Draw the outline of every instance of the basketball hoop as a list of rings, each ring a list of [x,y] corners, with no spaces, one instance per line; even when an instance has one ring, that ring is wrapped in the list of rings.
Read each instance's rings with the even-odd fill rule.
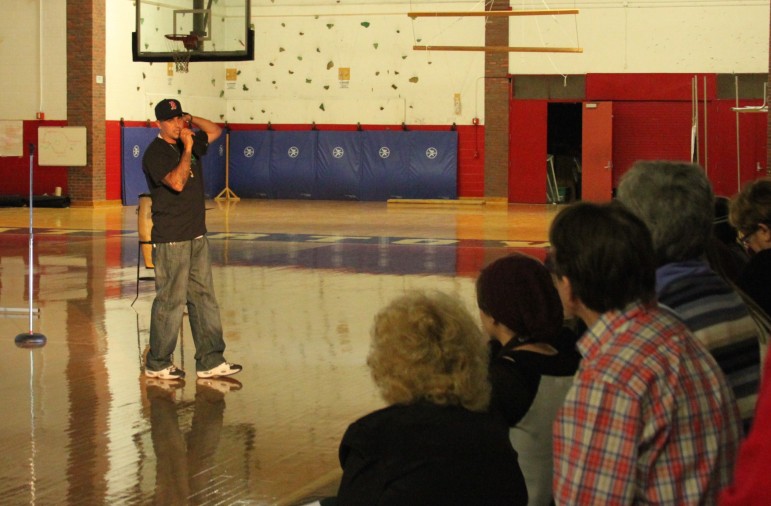
[[[175,72],[187,73],[191,57],[191,51],[200,49],[200,39],[198,35],[194,34],[185,35],[169,34],[164,37],[172,41],[172,46],[171,55],[175,65]]]

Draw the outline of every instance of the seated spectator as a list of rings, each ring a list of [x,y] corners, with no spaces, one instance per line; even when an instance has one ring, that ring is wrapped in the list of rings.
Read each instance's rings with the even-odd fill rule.
[[[750,182],[730,201],[729,222],[740,231],[741,236],[739,240],[747,248],[752,256],[740,275],[738,285],[746,293],[764,310],[767,315],[771,315],[771,179],[765,178]]]
[[[491,388],[488,378],[488,354],[484,339],[474,319],[459,301],[445,294],[416,292],[397,298],[376,315],[372,329],[372,339],[368,362],[372,377],[388,406],[365,416],[349,426],[343,437],[339,452],[343,474],[336,503],[340,505],[527,505],[527,493],[515,452],[508,438],[508,428],[503,419],[488,413]]]
[[[476,296],[483,328],[490,337],[491,356],[490,375],[493,389],[491,408],[500,411],[511,427],[510,439],[518,455],[528,492],[530,506],[549,505],[552,500],[552,424],[571,384],[581,356],[575,351],[576,334],[563,325],[563,308],[549,273],[540,260],[518,253],[494,261],[482,270],[476,282]]]
[[[707,258],[711,267],[727,281],[734,285],[738,283],[739,276],[749,259],[746,251],[738,239],[738,231],[728,221],[730,199],[716,195],[714,209],[713,234],[710,242],[707,247]]]
[[[556,285],[568,316],[577,315],[589,327],[576,344],[582,356],[577,375],[554,424],[554,492],[556,504],[587,505],[648,504],[695,505],[715,503],[719,492],[731,481],[732,467],[741,436],[740,420],[733,395],[722,372],[706,349],[671,311],[655,303],[656,275],[653,242],[645,224],[619,203],[600,205],[583,202],[564,208],[553,220],[549,235]]]
[[[757,398],[760,374],[760,335],[748,308],[742,298],[730,284],[713,270],[706,259],[707,248],[712,240],[714,215],[714,193],[702,167],[689,163],[666,161],[639,161],[621,179],[617,194],[619,200],[646,224],[652,236],[656,263],[656,293],[658,302],[674,310],[700,342],[711,352],[729,381],[739,406],[745,428],[749,428]]]

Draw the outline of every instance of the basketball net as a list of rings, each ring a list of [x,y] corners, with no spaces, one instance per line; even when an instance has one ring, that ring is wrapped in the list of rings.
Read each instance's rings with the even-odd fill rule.
[[[187,73],[191,55],[189,50],[185,49],[174,49],[172,52],[172,56],[175,66],[175,71],[181,73]]]
[[[175,66],[175,71],[179,73],[187,73],[189,69],[189,65],[192,53],[191,50],[197,47],[198,41],[197,36],[190,35],[186,36],[167,35],[167,45]]]

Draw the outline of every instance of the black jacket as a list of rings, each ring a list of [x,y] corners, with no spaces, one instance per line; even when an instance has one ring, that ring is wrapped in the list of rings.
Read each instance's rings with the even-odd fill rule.
[[[396,405],[373,412],[350,425],[343,438],[339,452],[343,475],[337,499],[337,505],[385,505],[402,506],[459,505],[468,506],[527,505],[527,492],[516,454],[509,441],[507,424],[501,418],[485,413],[472,412],[460,407],[445,407],[427,403]]]

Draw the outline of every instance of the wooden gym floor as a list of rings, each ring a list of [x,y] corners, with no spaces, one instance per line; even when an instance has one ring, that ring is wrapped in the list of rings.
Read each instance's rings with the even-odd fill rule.
[[[200,386],[194,378],[194,349],[186,318],[174,360],[189,373],[187,381],[178,389],[142,378],[142,356],[148,344],[153,282],[137,280],[137,207],[33,209],[33,304],[28,299],[29,208],[0,208],[0,335],[5,344],[0,393],[7,403],[0,434],[0,495],[4,504],[219,504],[292,505],[318,494],[334,493],[340,474],[337,456],[338,443],[349,422],[383,405],[369,377],[365,362],[373,314],[395,296],[410,288],[440,289],[461,296],[475,315],[473,279],[481,266],[515,249],[542,257],[549,223],[559,207],[552,205],[512,205],[465,201],[438,205],[300,201],[252,201],[208,202],[207,220],[213,255],[213,270],[227,346],[226,358],[244,366],[236,385],[223,382]],[[48,342],[40,349],[16,347],[14,338],[31,330],[44,334]]]

